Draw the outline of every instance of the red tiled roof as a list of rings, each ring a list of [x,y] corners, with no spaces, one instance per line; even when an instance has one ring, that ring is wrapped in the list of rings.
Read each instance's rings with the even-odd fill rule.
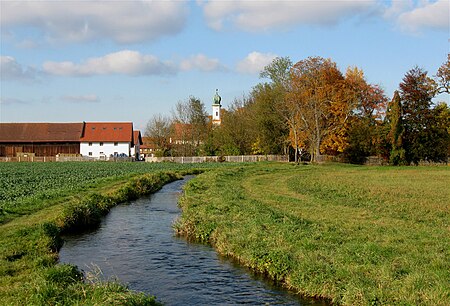
[[[23,142],[78,142],[82,133],[83,127],[83,123],[0,123],[0,142],[18,143]]]
[[[133,126],[132,122],[86,122],[85,125],[84,133],[80,140],[82,142],[128,142],[133,143]]]
[[[136,130],[132,133],[134,133],[134,145],[138,145],[136,144],[142,145],[143,143],[140,131],[138,130]]]

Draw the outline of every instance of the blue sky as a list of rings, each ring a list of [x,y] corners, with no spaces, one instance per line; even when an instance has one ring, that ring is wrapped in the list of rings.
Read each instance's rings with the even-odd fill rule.
[[[368,81],[382,86],[390,98],[407,71],[417,65],[424,68],[432,76],[446,59],[449,48],[449,0],[405,0],[391,1],[369,0],[356,1],[352,0],[242,1],[114,1],[0,1],[1,50],[0,122],[69,122],[92,121],[133,121],[136,128],[144,130],[146,122],[156,113],[170,115],[178,101],[186,101],[191,95],[200,98],[209,112],[215,90],[219,89],[224,107],[251,91],[253,86],[260,82],[259,71],[276,56],[289,56],[294,63],[310,56],[320,56],[333,59],[344,73],[348,66],[357,66],[363,70]],[[450,104],[448,95],[437,98]]]

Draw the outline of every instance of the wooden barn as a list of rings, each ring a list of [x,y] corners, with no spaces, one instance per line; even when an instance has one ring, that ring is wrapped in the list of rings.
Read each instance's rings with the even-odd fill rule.
[[[55,156],[58,154],[80,154],[80,138],[83,134],[85,123],[0,123],[0,156],[7,157],[15,157],[21,154],[30,153],[37,157],[42,156]]]

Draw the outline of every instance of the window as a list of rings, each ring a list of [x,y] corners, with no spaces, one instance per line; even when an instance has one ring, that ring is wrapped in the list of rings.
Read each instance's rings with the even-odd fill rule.
[[[118,146],[118,142],[114,142],[114,146]]]
[[[95,130],[95,127],[92,127],[92,130]]]
[[[91,156],[92,156],[92,152],[88,152],[88,155]]]
[[[98,154],[103,155],[104,155],[104,152],[101,152]]]
[[[88,146],[92,146],[92,142],[89,142]]]
[[[218,116],[218,112],[216,112],[216,116]]]
[[[102,146],[103,146],[103,142],[100,142],[99,145]]]

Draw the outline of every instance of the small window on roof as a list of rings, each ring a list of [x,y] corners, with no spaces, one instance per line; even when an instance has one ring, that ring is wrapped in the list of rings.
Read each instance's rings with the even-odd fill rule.
[[[103,127],[103,130],[106,130],[106,127]]]
[[[119,127],[119,130],[122,130],[122,127]]]
[[[117,130],[117,128],[115,127],[112,129]]]

